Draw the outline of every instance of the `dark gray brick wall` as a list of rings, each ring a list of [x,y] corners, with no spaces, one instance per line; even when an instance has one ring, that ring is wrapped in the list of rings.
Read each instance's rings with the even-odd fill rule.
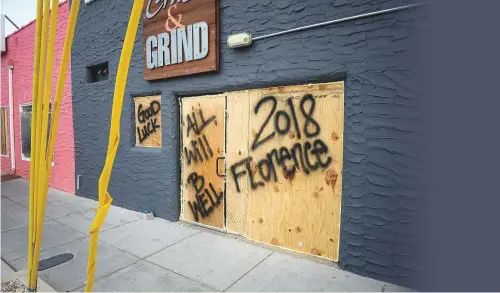
[[[419,35],[425,31],[425,21],[420,8],[367,18],[290,34],[255,42],[251,47],[231,50],[221,43],[220,72],[146,83],[143,77],[143,57],[142,24],[138,30],[126,91],[121,124],[121,141],[109,188],[115,204],[137,210],[153,210],[157,216],[176,221],[179,215],[179,119],[178,96],[275,86],[344,80],[346,89],[345,103],[344,164],[341,240],[339,266],[357,273],[398,284],[409,285],[416,268],[413,261],[416,239],[414,228],[419,196],[415,183],[418,143],[418,88],[415,81],[422,75],[418,43]],[[72,52],[72,75],[75,139],[76,175],[81,175],[78,195],[96,198],[98,179],[104,163],[107,146],[115,77],[132,1],[98,0],[81,7]],[[352,15],[414,3],[415,1],[392,0],[384,1],[350,1],[328,0],[294,1],[290,0],[254,1],[220,0],[220,38],[223,42],[230,33],[248,31],[255,36]],[[163,149],[142,149],[134,147],[133,96],[156,93],[162,94]],[[86,66],[109,61],[110,80],[91,84],[86,83]]]

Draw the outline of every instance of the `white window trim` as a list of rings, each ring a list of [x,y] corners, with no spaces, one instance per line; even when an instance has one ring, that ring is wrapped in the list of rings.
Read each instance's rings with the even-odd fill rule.
[[[0,157],[8,157],[6,158],[10,157],[10,152],[8,149],[8,155],[6,155],[0,154]],[[6,108],[7,110],[7,112],[5,113],[9,114],[8,111],[8,107],[6,106],[0,106],[0,108]],[[11,131],[8,131],[8,129],[5,130],[9,132],[6,132],[8,133],[8,136],[10,139],[10,133],[9,133]],[[10,141],[9,143],[9,148],[10,146]]]
[[[21,159],[24,161],[31,162],[31,159],[24,156],[24,155],[22,151],[22,135],[21,124],[22,126],[21,118],[21,114],[23,111],[23,106],[32,106],[32,102],[29,102],[25,103],[20,103],[19,106],[19,126],[20,136],[19,134],[20,140],[20,147]],[[52,163],[52,167],[55,165],[53,160]]]

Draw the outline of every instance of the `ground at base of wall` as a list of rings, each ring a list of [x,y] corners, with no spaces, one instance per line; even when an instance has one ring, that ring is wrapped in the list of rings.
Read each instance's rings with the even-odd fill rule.
[[[10,174],[6,173],[1,175],[1,182],[9,181],[15,179],[22,178],[19,176],[14,174]]]

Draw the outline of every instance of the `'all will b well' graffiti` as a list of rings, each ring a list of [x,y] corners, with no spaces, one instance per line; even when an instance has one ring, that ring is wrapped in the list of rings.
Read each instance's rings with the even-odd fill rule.
[[[184,151],[186,162],[188,166],[205,163],[208,163],[213,156],[213,151],[207,138],[203,132],[210,124],[217,125],[217,121],[214,115],[205,120],[202,109],[200,109],[197,114],[194,110],[190,115],[186,115],[187,125],[186,138],[193,132],[195,136],[188,145],[184,147]],[[195,190],[196,201],[188,201],[188,204],[195,220],[198,222],[200,217],[203,218],[210,216],[218,206],[222,203],[224,194],[221,190],[217,191],[211,182],[207,183],[204,176],[195,172],[191,172],[187,178],[187,184]]]

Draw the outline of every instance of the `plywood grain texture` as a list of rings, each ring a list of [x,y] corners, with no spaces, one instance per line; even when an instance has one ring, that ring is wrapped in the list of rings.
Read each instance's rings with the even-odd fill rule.
[[[238,133],[228,132],[228,166],[232,166],[244,156],[248,156],[250,167],[243,176],[228,172],[227,185],[228,230],[245,235],[250,239],[338,261],[342,182],[343,118],[343,105],[344,89],[343,82],[323,84],[269,88],[227,94],[229,117],[237,116],[242,118],[234,120],[228,119],[228,130],[237,129]],[[249,112],[248,123],[250,135],[244,141],[246,118],[245,112]],[[240,164],[235,173],[243,172],[246,168]],[[245,111],[245,95],[249,101],[249,108]],[[315,156],[319,151],[322,167]],[[235,182],[237,177],[240,193],[234,186]],[[286,168],[280,167],[280,159]],[[295,172],[289,172],[296,166]]]
[[[231,166],[244,158],[248,157],[249,151],[249,95],[250,91],[240,91],[236,92],[226,93],[227,108],[226,139],[227,146],[226,155],[226,169],[225,173],[228,179],[231,172]],[[227,180],[226,183],[226,227],[229,232],[237,234],[246,235],[247,211],[247,204],[249,188],[249,183],[246,176],[239,181],[240,192],[237,192],[236,186],[234,180]]]
[[[135,108],[135,124],[136,146],[147,147],[162,147],[161,114],[161,96],[147,96],[145,97],[138,97],[134,98]]]
[[[218,228],[224,228],[224,178],[217,176],[216,162],[218,157],[224,157],[225,109],[225,95],[216,95],[187,98],[181,99],[182,107],[182,143],[181,150],[182,172],[181,178],[182,182],[181,190],[182,194],[182,210],[181,219]]]

